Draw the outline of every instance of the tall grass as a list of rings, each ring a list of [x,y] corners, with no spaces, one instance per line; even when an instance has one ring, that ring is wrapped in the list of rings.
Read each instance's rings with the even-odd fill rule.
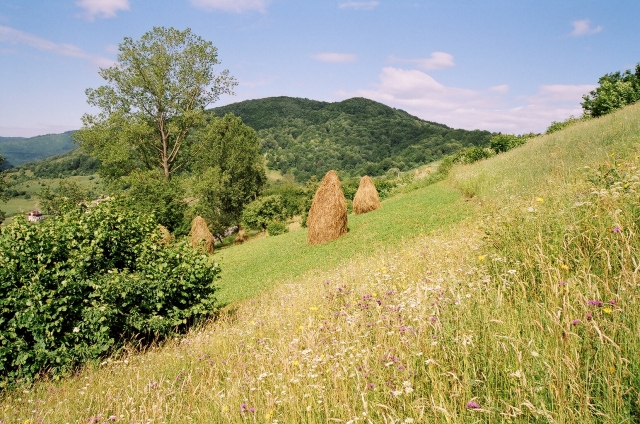
[[[640,165],[637,154],[640,117],[636,106],[612,115],[572,127],[476,165],[456,169],[450,182],[485,206],[473,219],[385,246],[378,245],[375,252],[357,255],[337,268],[273,284],[273,289],[235,304],[219,320],[142,354],[134,353],[86,370],[63,381],[46,381],[24,391],[5,393],[0,410],[5,422],[99,422],[236,423],[360,422],[364,423],[477,422],[629,423],[640,421],[640,319],[639,267]],[[441,213],[454,213],[462,202],[451,202]],[[271,249],[286,248],[274,242],[288,239],[273,236]],[[385,206],[380,214],[394,210]]]

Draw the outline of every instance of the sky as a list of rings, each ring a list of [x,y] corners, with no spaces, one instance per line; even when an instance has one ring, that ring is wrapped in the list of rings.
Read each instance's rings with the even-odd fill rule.
[[[582,96],[596,87],[599,76],[632,68],[640,61],[640,31],[636,21],[640,13],[640,0],[617,0],[297,0],[0,0],[0,136],[27,137],[81,128],[82,114],[98,112],[87,105],[85,90],[106,84],[97,71],[117,63],[118,45],[126,36],[136,40],[155,26],[190,28],[194,34],[212,42],[218,48],[219,72],[227,68],[239,83],[233,96],[222,96],[212,107],[250,99],[278,96],[291,96],[333,102],[358,96],[368,98],[450,127],[520,134],[543,131],[553,122],[580,115]]]

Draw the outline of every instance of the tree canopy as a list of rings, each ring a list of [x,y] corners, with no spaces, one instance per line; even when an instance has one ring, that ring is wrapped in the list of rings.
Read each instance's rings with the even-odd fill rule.
[[[637,102],[640,98],[640,63],[635,66],[635,73],[629,70],[607,74],[601,77],[598,82],[599,86],[588,94],[583,96],[584,101],[582,105],[585,115],[592,117],[596,117],[604,115],[630,104]]]
[[[101,110],[97,115],[83,115],[83,128],[74,134],[75,138],[102,162],[102,173],[108,177],[117,177],[128,174],[135,168],[159,169],[167,180],[201,154],[204,148],[200,138],[192,137],[192,129],[206,124],[204,108],[216,100],[223,94],[233,94],[232,89],[237,83],[227,70],[214,74],[214,67],[218,64],[217,49],[209,42],[193,34],[190,29],[180,31],[173,28],[155,27],[136,41],[127,36],[119,46],[118,63],[108,68],[101,68],[99,75],[107,81],[107,85],[86,91],[89,104]]]

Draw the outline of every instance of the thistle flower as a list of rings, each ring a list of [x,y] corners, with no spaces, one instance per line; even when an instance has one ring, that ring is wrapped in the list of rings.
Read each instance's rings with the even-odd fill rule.
[[[601,307],[603,306],[603,302],[599,300],[589,300],[588,303],[589,306],[594,306]]]
[[[477,403],[473,401],[469,401],[466,405],[466,408],[469,409],[478,409],[482,407]]]
[[[580,322],[580,320],[579,319],[575,319],[573,320],[572,320],[571,324],[574,325],[574,326],[579,324]]]

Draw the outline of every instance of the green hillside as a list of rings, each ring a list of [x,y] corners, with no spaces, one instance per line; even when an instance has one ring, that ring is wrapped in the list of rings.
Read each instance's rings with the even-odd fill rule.
[[[380,175],[392,168],[407,170],[433,161],[468,146],[488,146],[492,134],[486,131],[453,129],[441,124],[425,121],[377,102],[362,98],[354,98],[334,103],[287,97],[273,97],[262,99],[245,101],[211,109],[216,116],[232,113],[241,117],[245,123],[257,131],[270,169],[293,174],[298,181],[305,181],[312,175],[320,177],[331,169],[342,171],[342,175]]]
[[[484,423],[502,422],[579,423],[640,423],[640,318],[640,285],[638,275],[640,244],[640,155],[640,104],[529,141],[523,146],[470,165],[454,166],[446,180],[408,190],[383,202],[382,209],[360,216],[349,215],[349,234],[322,246],[306,246],[304,229],[273,237],[266,237],[214,253],[222,271],[220,299],[232,303],[212,321],[142,352],[133,349],[71,374],[2,393],[0,416],[5,422],[110,422],[233,423],[259,422]]]
[[[56,155],[62,154],[71,150],[75,147],[72,138],[73,131],[69,131],[61,134],[49,134],[29,138],[15,137],[0,137],[0,155],[5,158],[10,165],[14,166],[18,166],[22,164],[47,158]]]
[[[100,162],[77,147],[73,145],[73,149],[67,152],[36,161],[25,163],[19,166],[19,170],[30,171],[36,178],[57,178],[80,175],[91,175],[97,172]]]

